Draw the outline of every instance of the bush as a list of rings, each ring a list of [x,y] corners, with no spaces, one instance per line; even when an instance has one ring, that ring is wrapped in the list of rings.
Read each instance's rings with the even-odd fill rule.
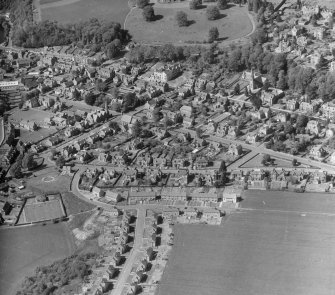
[[[208,7],[207,8],[206,13],[208,20],[215,20],[219,18],[220,14],[220,12],[217,6],[210,6]]]
[[[225,0],[218,0],[217,3],[218,8],[222,10],[227,8],[227,2],[229,1]]]
[[[195,10],[200,8],[202,4],[202,0],[191,0],[189,4],[190,9]]]
[[[208,42],[211,43],[218,39],[219,35],[219,33],[217,27],[212,27],[211,29],[210,27],[209,33]]]
[[[153,21],[155,20],[155,16],[153,7],[150,5],[148,5],[144,7],[142,13],[144,19],[148,22]]]
[[[136,5],[137,7],[142,9],[148,5],[149,4],[149,0],[136,0]]]
[[[188,26],[188,22],[187,15],[186,13],[182,11],[178,11],[176,14],[175,18],[177,23],[179,27]]]

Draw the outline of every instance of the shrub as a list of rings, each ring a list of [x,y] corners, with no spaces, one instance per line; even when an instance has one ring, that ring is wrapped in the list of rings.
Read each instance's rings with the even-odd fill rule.
[[[176,14],[175,18],[178,26],[180,27],[187,26],[188,26],[188,22],[187,15],[186,13],[182,11],[178,11]]]
[[[220,14],[220,12],[217,6],[210,6],[208,7],[207,8],[206,13],[208,20],[215,20],[219,18]]]

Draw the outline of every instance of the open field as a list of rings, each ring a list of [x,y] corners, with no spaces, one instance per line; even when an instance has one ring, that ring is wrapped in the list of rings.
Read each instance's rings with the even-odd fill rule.
[[[60,1],[55,1],[51,3],[41,4],[42,20],[54,20],[60,23],[73,23],[85,20],[92,18],[107,19],[110,21],[119,22],[122,26],[126,16],[129,11],[128,3],[127,0],[78,0],[75,1],[71,0],[62,0]]]
[[[33,143],[38,142],[52,135],[58,131],[52,128],[39,128],[39,129],[35,131],[31,131],[24,129],[20,129],[20,140],[23,142],[29,142]]]
[[[49,168],[34,172],[35,177],[31,177],[26,180],[26,184],[27,188],[33,191],[38,194],[41,193],[61,193],[66,192],[69,190],[71,178],[68,176],[62,175],[53,168]]]
[[[66,192],[62,194],[62,197],[64,205],[65,206],[67,215],[75,214],[91,210],[96,207],[95,206],[80,199],[77,196],[70,192]]]
[[[329,291],[335,289],[335,260],[329,259],[335,255],[333,230],[335,222],[335,201],[331,195],[319,194],[293,194],[278,192],[258,192],[254,191],[247,193],[241,210],[229,216],[221,227],[202,225],[176,225],[175,230],[175,243],[158,292],[159,295],[182,294],[188,295],[257,294],[273,295],[277,294],[298,295],[328,295]],[[319,214],[311,214],[307,212],[331,212],[333,215]]]
[[[187,2],[176,6],[170,5],[155,5],[153,6],[158,19],[153,22],[147,22],[143,19],[142,10],[136,8],[132,10],[127,19],[126,26],[135,41],[141,42],[166,43],[181,43],[190,41],[195,42],[202,42],[208,38],[208,32],[211,27],[216,26],[219,31],[220,40],[232,40],[248,35],[252,30],[252,24],[247,14],[246,9],[234,6],[226,10],[222,10],[220,19],[213,21],[208,21],[206,15],[206,8],[195,10],[190,10]],[[184,11],[188,16],[188,20],[192,23],[187,27],[178,27],[175,20],[175,14],[179,11]]]
[[[242,197],[244,199],[240,206],[242,209],[259,210],[270,210],[295,212],[304,213],[333,214],[335,215],[335,199],[333,194],[319,193],[297,193],[274,191],[266,191],[248,190],[250,191],[245,191]]]
[[[65,224],[52,224],[44,226],[34,226],[12,229],[4,229],[0,230],[0,263],[1,267],[0,272],[0,295],[13,295],[18,287],[21,280],[26,276],[32,273],[37,266],[50,264],[55,260],[63,258],[72,254],[74,250],[74,244],[72,236]]]
[[[53,116],[53,114],[42,110],[34,109],[29,109],[25,111],[19,109],[12,113],[12,114],[9,118],[9,120],[16,122],[19,122],[23,120],[35,121],[37,124],[44,121],[47,118],[49,118]]]

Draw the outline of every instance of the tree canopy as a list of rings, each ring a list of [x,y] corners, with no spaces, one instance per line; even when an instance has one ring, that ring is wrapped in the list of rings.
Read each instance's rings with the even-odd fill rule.
[[[219,32],[217,27],[211,27],[209,31],[208,42],[211,43],[218,39],[219,35]]]
[[[144,19],[149,22],[155,20],[155,15],[153,7],[150,5],[148,5],[144,7],[142,13]]]
[[[189,3],[189,5],[190,9],[195,10],[200,8],[202,4],[202,0],[191,0]]]
[[[216,6],[208,6],[206,10],[206,13],[208,20],[215,20],[219,18],[220,16],[220,12],[218,7]]]
[[[175,21],[176,19],[177,24],[179,27],[188,26],[188,22],[187,15],[186,13],[182,11],[178,11],[175,16]]]

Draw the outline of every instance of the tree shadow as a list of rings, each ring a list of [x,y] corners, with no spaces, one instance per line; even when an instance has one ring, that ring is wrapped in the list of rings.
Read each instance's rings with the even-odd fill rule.
[[[227,37],[220,37],[222,38],[217,38],[219,39],[215,40],[219,42],[227,40],[229,38]]]
[[[237,5],[232,3],[228,3],[226,9],[229,9],[233,7],[236,7]]]
[[[201,4],[201,6],[200,4],[196,10],[204,9],[207,8],[207,5]]]
[[[163,19],[163,15],[155,15],[153,22],[154,21],[159,21],[159,20]]]
[[[215,19],[218,20],[225,18],[227,15],[228,14],[219,13],[221,14],[218,16],[219,17]]]
[[[187,27],[191,26],[191,25],[196,23],[195,20],[188,20],[187,25]]]

